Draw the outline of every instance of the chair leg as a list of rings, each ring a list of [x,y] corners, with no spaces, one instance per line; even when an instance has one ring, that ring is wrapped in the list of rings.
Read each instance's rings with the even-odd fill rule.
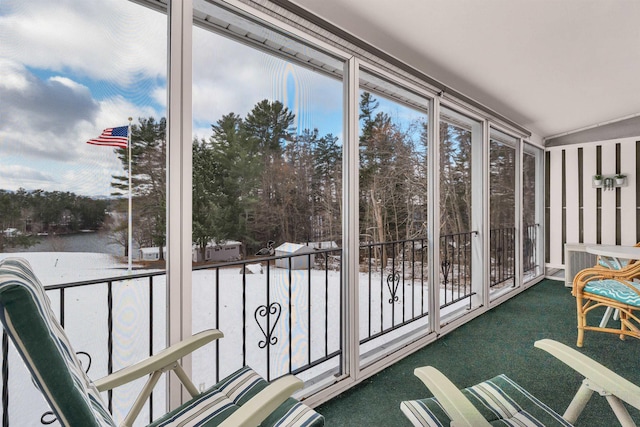
[[[614,311],[613,307],[607,307],[607,308],[599,325],[599,327],[604,328],[605,328],[611,316]],[[616,318],[616,314],[614,314],[614,320],[618,320]]]
[[[582,298],[579,296],[576,297],[577,307],[577,326],[578,330],[577,339],[577,347],[582,347],[584,338],[584,331],[585,319],[583,309]]]
[[[620,423],[624,427],[636,427],[635,423],[632,419],[628,411],[622,402],[615,396],[611,395],[607,395],[606,398],[609,404],[614,412]]]
[[[576,393],[570,404],[563,415],[564,419],[573,424],[577,419],[582,412],[589,400],[593,393],[593,390],[587,385],[587,380],[585,379]]]
[[[626,329],[627,313],[622,310],[619,311],[620,321],[620,329],[623,333]],[[626,334],[622,333],[618,336],[621,340],[625,340],[625,335]]]

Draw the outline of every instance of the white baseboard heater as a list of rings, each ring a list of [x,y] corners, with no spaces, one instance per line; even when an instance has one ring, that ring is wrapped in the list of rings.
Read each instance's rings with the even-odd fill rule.
[[[578,243],[565,243],[565,255],[564,259],[565,263],[565,286],[571,287],[573,283],[573,279],[577,273],[583,269],[595,266],[597,262],[597,255],[586,252],[586,244]]]

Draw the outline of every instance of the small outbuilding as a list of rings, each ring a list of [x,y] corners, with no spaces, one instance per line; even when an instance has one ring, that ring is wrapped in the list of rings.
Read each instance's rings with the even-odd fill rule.
[[[159,254],[159,247],[146,247],[144,248],[140,248],[138,252],[138,259],[145,261],[156,261],[160,259]],[[164,259],[166,259],[166,247],[162,247]]]
[[[336,242],[334,241],[318,241],[314,242],[309,242],[305,244],[315,249],[338,249],[340,248]]]
[[[218,243],[213,240],[206,245],[204,253],[204,258],[201,249],[196,245],[194,245],[192,253],[192,262],[205,262],[214,261],[223,262],[239,260],[241,257],[241,242],[229,240],[224,242]]]
[[[306,269],[313,265],[315,261],[314,249],[312,247],[302,244],[291,243],[287,242],[275,248],[275,256],[299,255],[301,256],[296,256],[283,258],[279,258],[275,260],[276,267],[288,269],[288,268],[295,269]]]

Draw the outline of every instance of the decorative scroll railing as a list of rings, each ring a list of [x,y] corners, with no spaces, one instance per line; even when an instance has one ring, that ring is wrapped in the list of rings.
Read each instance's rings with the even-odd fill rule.
[[[193,267],[193,331],[214,328],[222,330],[226,337],[200,350],[203,354],[193,359],[194,381],[202,387],[211,385],[242,366],[249,365],[270,381],[291,372],[306,380],[342,374],[342,324],[343,286],[341,277],[342,249],[337,248]],[[47,286],[47,293],[59,318],[92,378],[100,378],[136,360],[126,360],[133,346],[137,360],[155,353],[166,346],[166,274],[162,270],[127,276]],[[422,327],[429,319],[429,296],[427,239],[419,239],[360,244],[360,344],[374,347],[393,336]],[[440,236],[440,264],[438,268],[441,311],[471,304],[471,297],[475,292],[471,282],[471,249],[474,232]],[[13,368],[18,357],[3,332],[2,345],[2,426],[56,423],[43,402],[39,414],[32,408],[32,402],[43,400],[37,390],[24,391],[28,373],[23,366]],[[490,240],[491,286],[507,282],[515,277],[514,229],[491,230]],[[535,269],[537,225],[527,226],[524,233],[523,264],[525,271]],[[143,413],[151,421],[164,411],[164,391],[156,393]],[[121,393],[117,390],[104,394],[110,410],[117,414],[130,391]],[[29,402],[27,412],[17,409],[22,402]]]
[[[359,287],[361,304],[360,323],[360,343],[364,344],[411,323],[428,316],[428,290],[427,241],[425,237],[420,239],[402,240],[379,243],[360,244],[360,257],[361,273]]]
[[[471,249],[472,239],[476,232],[467,232],[444,235],[440,237],[440,273],[441,293],[441,308],[447,307],[465,300],[471,303],[470,297],[475,293],[472,288],[471,283],[472,262],[471,261]]]
[[[250,365],[269,381],[291,372],[305,379],[341,374],[342,370],[341,309],[341,249],[311,251],[300,255],[287,255],[195,267],[192,272],[193,288],[193,331],[211,328],[220,329],[226,336],[193,354],[193,379],[197,386],[208,387],[243,366]],[[45,286],[53,308],[71,340],[91,378],[97,379],[152,354],[166,347],[166,273],[162,271],[57,285]],[[28,374],[3,331],[2,346],[2,426],[17,425],[58,424],[35,387],[29,387]],[[123,415],[135,391],[117,389],[103,395],[114,416]],[[150,421],[164,413],[164,389],[159,386],[140,416]]]

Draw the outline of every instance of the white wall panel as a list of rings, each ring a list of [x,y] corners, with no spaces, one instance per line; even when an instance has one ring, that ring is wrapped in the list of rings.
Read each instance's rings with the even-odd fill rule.
[[[562,265],[562,255],[564,242],[562,242],[562,150],[550,150],[550,222],[547,226],[550,232],[549,252],[549,261],[551,265]]]
[[[596,171],[596,145],[590,145],[583,148],[583,222],[584,226],[583,243],[596,243],[596,223],[597,225],[596,196],[597,190],[592,187],[592,178]]]
[[[609,190],[602,189],[601,208],[601,244],[616,244],[616,193],[615,189]],[[616,168],[616,154],[615,143],[611,142],[602,146],[602,175],[609,177],[615,176]]]
[[[578,166],[578,151],[577,147],[567,147],[565,151],[565,156],[566,208],[566,242],[575,243],[579,242],[579,181]]]
[[[616,230],[620,230],[620,243],[624,245],[634,245],[637,239],[636,175],[638,166],[636,162],[636,144],[640,137],[634,137],[617,140],[613,140],[549,148],[550,168],[550,184],[549,205],[550,219],[549,227],[550,243],[549,265],[561,265],[562,235],[562,151],[565,151],[565,173],[566,221],[564,225],[567,243],[579,242],[582,232],[582,244],[597,243],[597,237],[600,233],[602,244],[616,244]],[[597,170],[597,149],[601,146],[601,173],[612,178],[616,172],[616,144],[620,144],[620,173],[627,175],[627,183],[618,190],[607,191],[593,187],[592,179]],[[601,192],[601,208],[597,207],[597,193]],[[579,182],[579,169],[582,169],[582,183]],[[580,188],[582,188],[582,208],[580,208]],[[580,230],[580,216],[582,216],[583,230]],[[619,190],[620,196],[619,203],[615,197]],[[582,150],[581,162],[578,150]],[[600,220],[600,229],[598,230],[598,216]]]
[[[636,138],[621,140],[620,172],[627,175],[627,186],[621,188],[620,214],[621,230],[621,245],[632,245],[636,243],[637,230],[636,217],[636,188],[635,184],[636,180]]]

